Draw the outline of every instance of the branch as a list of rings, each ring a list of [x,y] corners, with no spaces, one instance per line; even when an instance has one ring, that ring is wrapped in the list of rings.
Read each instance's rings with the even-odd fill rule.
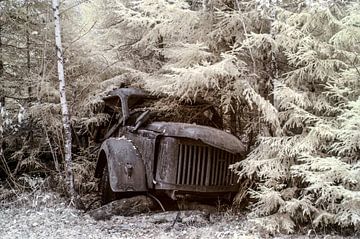
[[[82,4],[86,2],[89,2],[89,0],[82,0],[84,1],[79,1],[79,2],[65,9],[59,13],[60,16],[67,11],[68,11],[76,7],[81,5]]]
[[[10,47],[23,50],[23,49],[27,49],[27,47],[20,47],[10,44],[4,44],[3,42],[2,46],[5,47]]]
[[[34,100],[37,98],[33,97],[18,97],[6,95],[3,96],[3,97],[16,100]]]
[[[96,20],[89,29],[84,33],[78,37],[74,39],[74,40],[70,42],[68,46],[64,49],[64,53],[62,54],[66,54],[65,53],[70,46],[74,43],[81,39],[83,37],[87,35],[94,27],[97,22]],[[79,31],[81,32],[85,27],[85,26]]]

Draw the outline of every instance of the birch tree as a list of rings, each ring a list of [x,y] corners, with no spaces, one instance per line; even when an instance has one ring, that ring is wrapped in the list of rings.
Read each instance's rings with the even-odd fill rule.
[[[72,154],[71,150],[72,144],[72,140],[70,122],[70,117],[66,98],[66,94],[64,72],[64,65],[62,44],[61,37],[61,28],[60,19],[59,4],[60,6],[59,0],[52,0],[52,6],[54,15],[55,31],[55,39],[57,60],[58,76],[59,84],[60,100],[62,113],[63,125],[65,135],[64,150],[65,164],[66,178],[66,182],[68,191],[71,198],[71,202],[75,202],[75,195],[74,182],[72,170]]]

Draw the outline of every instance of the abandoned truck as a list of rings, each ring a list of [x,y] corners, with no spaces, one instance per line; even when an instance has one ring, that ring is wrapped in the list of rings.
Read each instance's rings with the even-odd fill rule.
[[[113,116],[110,121],[110,125],[104,131],[95,172],[95,177],[100,178],[100,189],[102,203],[105,204],[118,198],[139,194],[161,195],[174,200],[191,197],[204,199],[213,198],[231,198],[238,190],[237,176],[229,169],[230,165],[240,160],[245,151],[245,147],[240,140],[231,134],[213,127],[177,122],[160,122],[152,121],[151,112],[143,103],[149,99],[154,98],[142,90],[135,88],[121,88],[112,91],[108,96],[104,98],[106,112]]]

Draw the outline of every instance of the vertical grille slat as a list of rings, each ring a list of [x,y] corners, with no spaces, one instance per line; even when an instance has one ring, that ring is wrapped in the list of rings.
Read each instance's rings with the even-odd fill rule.
[[[227,153],[225,151],[221,151],[221,175],[219,184],[223,186],[223,185],[227,185],[223,182],[225,182],[226,173],[227,169],[226,171],[226,166],[228,162],[226,159]]]
[[[188,152],[188,145],[184,145],[184,149],[183,162],[183,172],[182,170],[183,175],[182,180],[182,184],[186,184],[187,172],[188,162],[187,164]]]
[[[198,146],[191,146],[193,147],[192,160],[192,168],[191,173],[192,171],[191,183],[189,184],[194,185],[196,184],[196,179],[197,175],[196,172],[197,158],[198,150]]]
[[[225,180],[225,184],[230,184],[231,180],[231,175],[232,171],[230,171],[229,167],[228,169],[228,164],[227,167]],[[227,157],[226,161],[231,163],[232,161],[232,155],[228,154],[227,153]]]
[[[186,184],[189,185],[190,185],[191,181],[191,175],[192,177],[191,173],[192,159],[193,146],[191,145],[189,145],[188,148],[188,155],[186,159],[187,161],[187,171]]]
[[[211,165],[210,177],[211,179],[210,184],[212,187],[215,183],[216,177],[217,175],[216,170],[216,166],[217,160],[216,162],[217,153],[217,149],[213,149],[213,153],[211,159]]]
[[[219,168],[219,173],[217,185],[222,185],[223,178],[224,174],[224,151],[221,151],[218,158]]]
[[[232,172],[229,168],[229,165],[232,164],[231,161],[232,163],[232,155],[228,155],[228,158],[229,164],[227,167],[227,173],[226,184],[228,184],[228,186],[231,182],[231,174]]]
[[[178,159],[176,173],[176,178],[175,180],[177,184],[196,186],[229,186],[235,183],[236,178],[233,172],[229,170],[229,165],[235,163],[237,156],[226,151],[206,145],[186,143],[180,143],[178,147]]]
[[[183,156],[183,151],[184,145],[180,144],[178,148],[179,152],[178,150],[178,156],[177,171],[177,175],[176,182],[177,184],[181,184],[182,176],[182,172]]]
[[[235,183],[234,182],[234,172],[231,172],[230,183],[231,184]],[[231,157],[231,164],[234,164],[235,162],[235,158],[233,157]]]
[[[202,158],[201,156],[202,152],[202,147],[198,146],[197,149],[197,158],[196,162],[197,160],[196,173],[196,178],[195,185],[202,185],[200,184],[201,174]]]
[[[215,183],[215,185],[219,185],[221,177],[221,172],[222,174],[221,169],[222,171],[221,166],[221,156],[222,150],[218,150],[218,153],[216,159],[215,159],[217,163],[216,172],[217,170],[217,177]]]
[[[206,160],[207,164],[205,176],[205,185],[208,186],[209,186],[211,182],[211,177],[210,179],[211,174],[212,160],[212,155],[213,151],[212,148],[208,147],[207,148],[208,152]]]
[[[202,186],[206,184],[206,174],[205,174],[207,169],[208,161],[207,162],[208,151],[207,147],[203,147],[202,161],[201,176],[201,180],[200,178],[201,182],[200,185],[202,185]]]
[[[210,150],[210,157],[208,158],[209,164],[209,169],[210,167],[208,175],[209,177],[209,182],[208,186],[213,185],[214,171],[214,162],[213,157],[215,157],[216,150],[212,148]]]
[[[213,169],[212,174],[213,172],[213,180],[212,185],[216,185],[217,184],[217,180],[219,175],[219,169],[218,171],[219,161],[217,160],[218,158],[218,153],[219,153],[218,149],[215,149],[216,154],[215,152],[213,158],[213,167],[214,165]]]
[[[228,176],[230,172],[229,168],[230,162],[230,156],[229,154],[225,154],[224,159],[223,166],[224,164],[224,172],[222,184],[225,185],[229,184],[227,182]]]

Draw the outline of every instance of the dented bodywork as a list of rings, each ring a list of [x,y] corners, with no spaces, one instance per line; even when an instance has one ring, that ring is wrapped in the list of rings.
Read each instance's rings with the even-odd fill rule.
[[[100,151],[104,153],[106,157],[107,164],[109,171],[110,186],[114,192],[143,191],[148,191],[145,182],[146,178],[145,167],[140,154],[137,149],[133,146],[132,142],[124,138],[110,138],[104,142],[101,147]]]
[[[213,128],[205,126],[189,124],[184,123],[164,122],[155,122],[146,126],[146,129],[161,133],[164,136],[190,138],[194,139],[199,140],[214,147],[217,147],[235,154],[239,153],[243,153],[246,149],[243,143],[238,139],[234,136],[226,132]]]
[[[105,104],[113,115],[117,115],[116,119],[112,120],[113,124],[106,132],[102,143],[96,168],[95,176],[101,179],[107,167],[108,172],[109,190],[115,193],[136,192],[143,192],[150,191],[154,193],[161,192],[176,200],[184,195],[209,196],[218,196],[236,192],[238,188],[237,176],[228,169],[230,165],[242,159],[246,149],[245,145],[234,136],[224,131],[215,128],[193,124],[174,122],[152,122],[147,109],[137,110],[137,104],[151,97],[140,89],[128,88],[114,90],[108,97],[104,98]]]

